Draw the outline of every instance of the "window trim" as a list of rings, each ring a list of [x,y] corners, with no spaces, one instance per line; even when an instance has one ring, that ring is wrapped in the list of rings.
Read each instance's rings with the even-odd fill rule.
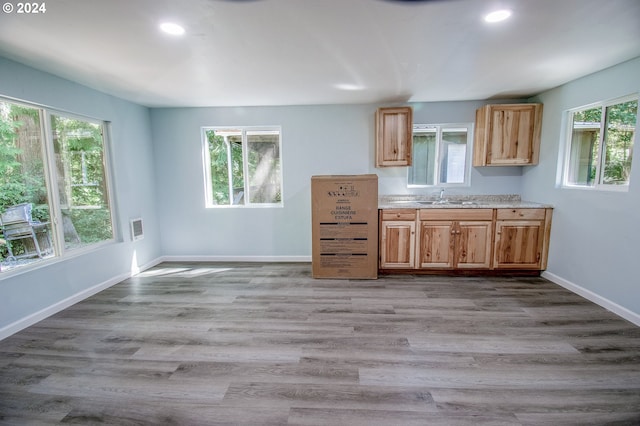
[[[436,161],[434,173],[439,181],[432,185],[424,184],[409,184],[409,176],[413,166],[407,167],[407,188],[435,188],[439,187],[446,188],[466,188],[471,187],[471,180],[472,158],[474,135],[474,122],[458,122],[456,123],[418,124],[414,124],[412,128],[414,134],[418,131],[429,128],[436,128],[437,137],[435,155]],[[446,183],[440,182],[440,166],[442,159],[440,155],[442,144],[441,134],[444,129],[459,128],[467,128],[467,139],[465,157],[465,161],[464,182],[460,183]],[[413,136],[412,138],[412,146],[413,144]]]
[[[640,106],[640,93],[635,93],[627,95],[614,98],[603,101],[595,102],[566,110],[563,117],[563,120],[565,128],[563,133],[563,147],[561,150],[562,158],[560,162],[561,167],[560,172],[559,187],[563,189],[594,191],[617,192],[628,192],[630,181],[624,184],[611,184],[603,183],[604,166],[604,160],[603,155],[605,151],[605,145],[604,141],[606,130],[606,109],[613,105],[624,103],[636,100]],[[598,107],[602,110],[602,114],[600,124],[600,132],[598,152],[597,172],[597,176],[593,185],[586,185],[572,184],[568,182],[570,170],[571,152],[573,140],[573,117],[576,112],[592,109]],[[634,133],[634,147],[638,141],[638,126],[640,115],[640,107],[638,111],[636,118],[636,127]]]
[[[202,153],[204,172],[205,207],[208,209],[243,208],[284,208],[284,182],[283,178],[282,143],[283,132],[281,125],[240,126],[226,125],[224,126],[203,126],[201,129]],[[213,193],[211,185],[211,160],[209,150],[207,135],[207,131],[214,130],[233,130],[241,130],[242,138],[243,172],[243,184],[246,188],[248,184],[248,144],[247,133],[259,131],[268,132],[278,132],[279,156],[280,164],[278,176],[280,184],[281,200],[279,203],[256,203],[246,202],[243,204],[215,204],[213,198]],[[250,198],[250,194],[244,199],[248,201]]]

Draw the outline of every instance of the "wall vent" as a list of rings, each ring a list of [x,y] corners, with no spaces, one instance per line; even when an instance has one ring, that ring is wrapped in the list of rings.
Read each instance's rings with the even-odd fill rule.
[[[137,218],[135,219],[131,219],[130,223],[131,235],[133,241],[139,240],[143,238],[144,238],[143,227],[143,223],[141,218]]]

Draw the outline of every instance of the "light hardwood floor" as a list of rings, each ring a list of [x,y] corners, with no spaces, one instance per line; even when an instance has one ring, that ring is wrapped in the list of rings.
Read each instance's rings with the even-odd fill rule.
[[[377,280],[315,280],[310,277],[310,264],[253,264],[165,263],[110,288],[0,342],[0,424],[147,424],[180,425],[234,424],[253,425],[636,425],[640,424],[640,328],[542,278],[476,278],[433,276],[384,276]]]

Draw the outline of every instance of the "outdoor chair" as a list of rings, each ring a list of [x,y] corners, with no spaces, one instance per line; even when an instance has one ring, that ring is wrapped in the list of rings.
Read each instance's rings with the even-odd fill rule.
[[[48,222],[33,221],[32,216],[32,203],[24,203],[9,207],[0,215],[0,224],[8,252],[8,259],[12,260],[20,258],[37,257],[41,258],[53,252],[49,229]],[[17,255],[14,254],[13,242],[19,241],[20,239],[24,248],[24,253]]]

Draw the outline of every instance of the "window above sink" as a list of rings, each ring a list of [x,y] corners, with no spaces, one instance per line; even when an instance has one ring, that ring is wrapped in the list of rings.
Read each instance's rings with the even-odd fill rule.
[[[452,186],[465,187],[470,186],[470,176],[472,143],[473,137],[472,133],[473,123],[462,123],[460,124],[414,124],[413,129],[413,165],[408,168],[407,186],[411,188]]]

